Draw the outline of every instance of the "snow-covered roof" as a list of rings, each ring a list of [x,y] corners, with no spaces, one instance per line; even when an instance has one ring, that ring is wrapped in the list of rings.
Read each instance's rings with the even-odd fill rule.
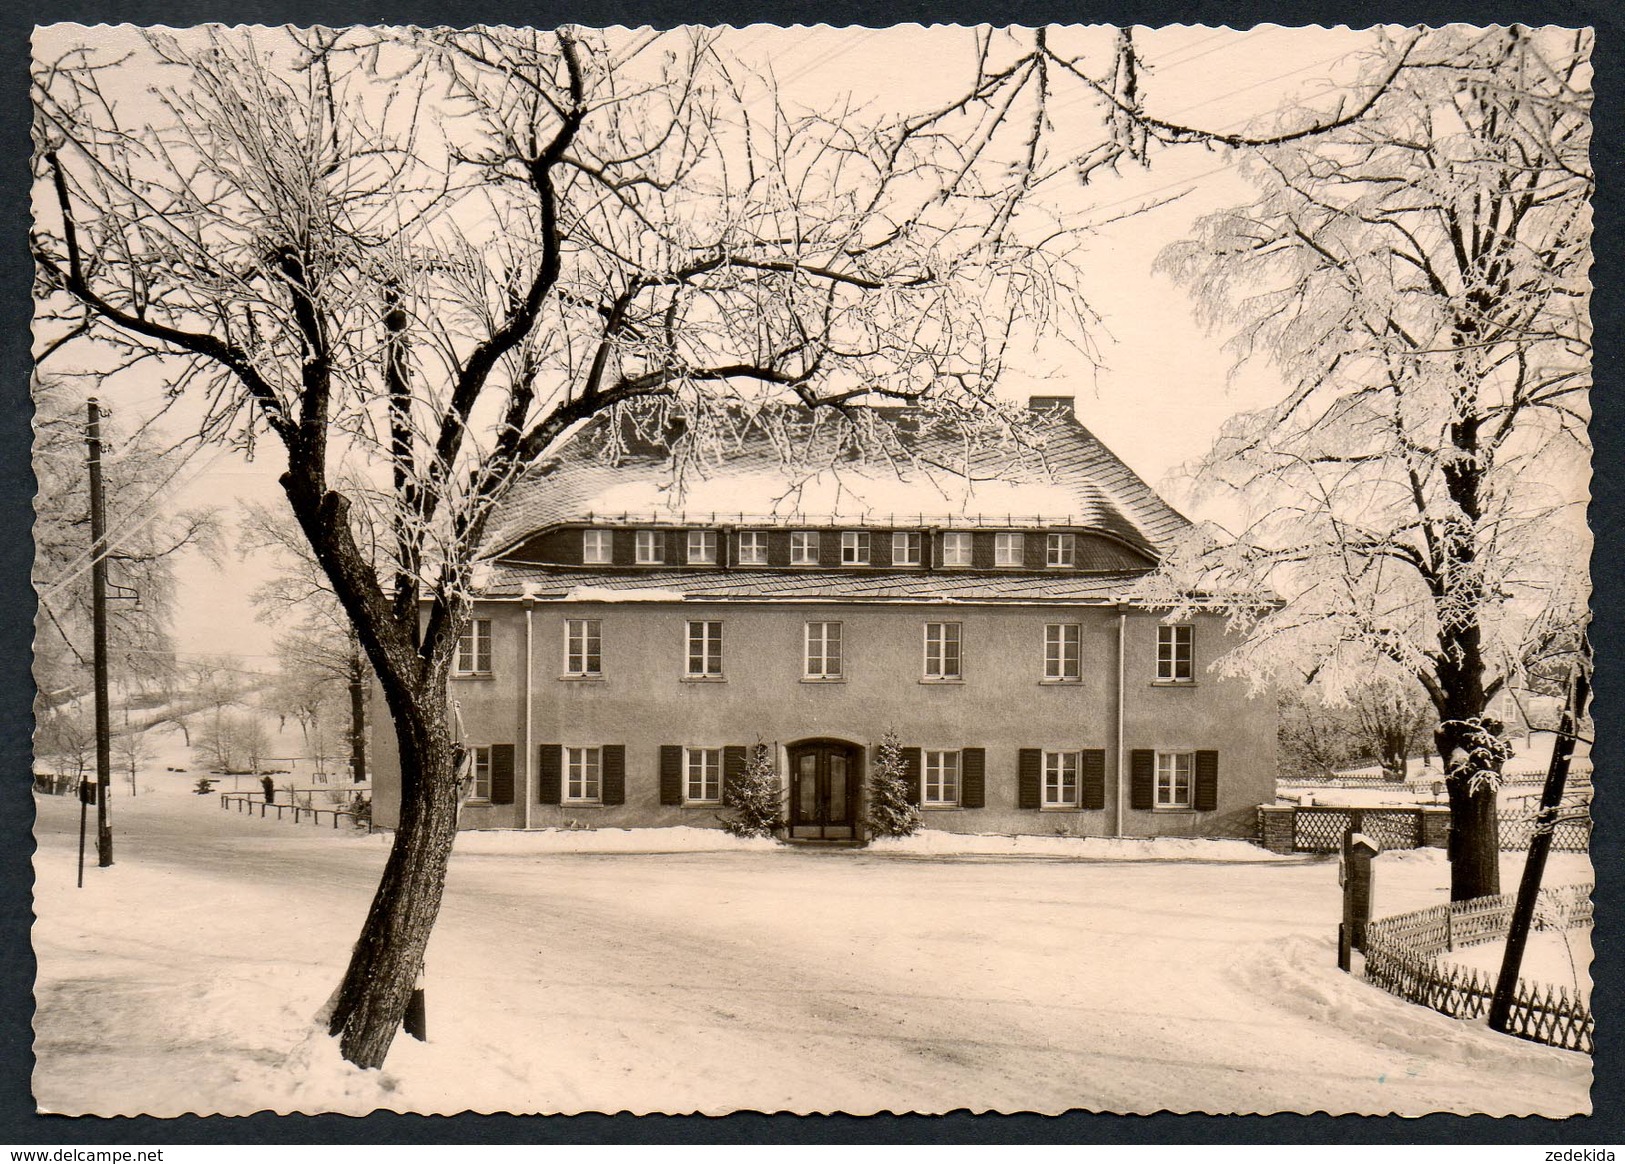
[[[496,563],[483,597],[500,599],[528,595],[539,600],[609,601],[672,601],[732,599],[930,601],[1067,601],[1103,604],[1117,602],[1142,571],[1111,573],[1080,573],[1053,571],[1046,574],[929,572],[917,570],[831,571],[707,570],[677,569],[604,572],[590,569]]]
[[[585,426],[557,455],[526,470],[493,516],[485,543],[489,553],[499,555],[534,533],[563,524],[788,525],[912,524],[1011,527],[1056,525],[1098,531],[1159,558],[1187,522],[1070,414],[1057,412],[1022,448],[970,440],[937,417],[921,424],[917,410],[887,407],[866,411],[892,428],[903,457],[822,456],[816,448],[790,448],[761,427],[741,426],[723,454],[683,457],[680,472],[666,447],[611,446],[606,419]],[[810,426],[809,444],[820,439],[818,428]]]

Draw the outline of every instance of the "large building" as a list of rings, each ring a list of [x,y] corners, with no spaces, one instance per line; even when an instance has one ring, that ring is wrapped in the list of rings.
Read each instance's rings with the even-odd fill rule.
[[[1256,806],[1274,799],[1275,706],[1208,669],[1228,645],[1222,619],[1208,615],[1177,623],[1127,597],[1188,524],[1076,420],[1068,397],[1035,398],[1047,419],[1035,438],[1012,443],[906,408],[864,410],[859,423],[740,424],[709,441],[709,457],[638,440],[600,420],[517,483],[491,525],[489,568],[455,661],[452,694],[475,765],[462,828],[719,826],[724,786],[756,744],[766,744],[780,772],[790,838],[863,839],[866,777],[885,733],[896,733],[927,828],[964,832],[1131,836],[1251,836]],[[393,825],[399,808],[398,767],[386,723],[376,746],[374,819]]]

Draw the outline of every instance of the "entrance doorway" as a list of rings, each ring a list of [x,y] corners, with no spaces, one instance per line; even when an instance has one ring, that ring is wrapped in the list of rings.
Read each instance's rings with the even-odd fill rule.
[[[855,821],[858,786],[857,750],[853,745],[831,740],[817,740],[790,746],[788,750],[791,777],[790,816],[790,835],[792,839],[849,840],[857,836]]]

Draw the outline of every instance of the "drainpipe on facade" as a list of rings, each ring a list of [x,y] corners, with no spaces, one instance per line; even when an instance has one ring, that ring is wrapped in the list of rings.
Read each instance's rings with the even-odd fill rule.
[[[1114,818],[1114,837],[1120,838],[1124,836],[1124,790],[1127,777],[1124,748],[1125,740],[1126,624],[1128,605],[1120,602],[1117,608],[1118,617],[1117,636],[1116,746],[1117,773]]]
[[[532,806],[536,798],[534,783],[535,750],[533,744],[533,615],[535,604],[535,597],[528,592],[523,595],[522,604],[525,621],[523,723],[524,786],[522,824],[525,829],[532,828]]]

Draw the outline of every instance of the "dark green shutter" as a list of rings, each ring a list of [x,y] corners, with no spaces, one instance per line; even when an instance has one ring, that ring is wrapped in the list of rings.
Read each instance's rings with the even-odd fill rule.
[[[972,563],[975,568],[982,569],[989,569],[993,567],[995,562],[994,541],[994,534],[990,532],[978,532],[972,534]]]
[[[747,750],[745,746],[730,745],[723,748],[723,785],[722,792],[725,803],[728,798],[728,790],[734,786],[743,775],[746,766]]]
[[[539,747],[537,777],[538,802],[545,804],[560,804],[562,799],[562,745],[544,744]]]
[[[904,771],[903,774],[909,802],[916,805],[921,804],[921,749],[917,747],[908,747],[899,749]]]
[[[1038,749],[1024,749],[1018,751],[1018,808],[1028,810],[1036,810],[1041,808],[1042,751]]]
[[[1080,759],[1080,800],[1079,807],[1086,810],[1099,810],[1105,807],[1105,753],[1103,749],[1089,749],[1082,751]]]
[[[1205,750],[1195,752],[1194,808],[1198,811],[1213,811],[1217,810],[1218,792],[1218,751]]]
[[[1130,752],[1131,808],[1138,810],[1150,810],[1154,808],[1154,788],[1155,754],[1153,750],[1137,749]]]
[[[620,805],[625,803],[625,745],[604,745],[601,750],[601,800],[604,805]]]
[[[966,808],[981,808],[985,806],[985,750],[981,748],[969,748],[961,750],[961,775],[960,806]]]
[[[510,804],[514,803],[515,749],[514,744],[495,744],[490,747],[490,798],[493,804]]]
[[[659,778],[660,804],[665,805],[681,805],[683,801],[683,747],[674,745],[661,745],[660,750]]]

